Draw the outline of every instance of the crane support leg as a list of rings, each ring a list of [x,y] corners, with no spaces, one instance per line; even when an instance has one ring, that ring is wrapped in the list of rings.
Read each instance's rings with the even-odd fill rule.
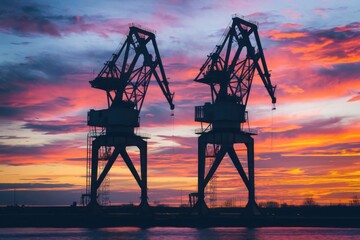
[[[91,173],[91,183],[90,206],[98,206],[99,204],[97,198],[98,193],[98,189],[116,160],[119,154],[120,154],[133,176],[137,183],[141,189],[141,197],[140,207],[148,207],[147,182],[147,142],[140,137],[137,136],[125,138],[117,138],[101,136],[93,141],[92,148]],[[114,150],[105,167],[98,178],[99,150],[101,146],[113,146]],[[139,175],[133,163],[126,150],[127,146],[135,146],[139,148],[140,152],[140,158],[141,178]]]
[[[242,179],[248,190],[250,189],[249,184],[249,179],[248,179],[244,170],[236,153],[234,147],[231,147],[228,152],[228,153],[230,157],[233,162],[233,163]]]
[[[108,173],[115,161],[119,153],[119,152],[118,148],[115,148],[109,159],[106,164],[106,165],[98,179],[96,183],[96,188],[98,189],[102,183]]]
[[[227,147],[223,146],[222,146],[218,154],[217,153],[215,159],[206,176],[204,180],[204,185],[203,183],[204,188],[206,187],[216,171],[221,162],[225,155],[228,149]]]
[[[248,202],[246,206],[247,211],[252,214],[258,214],[259,212],[258,207],[255,200],[255,184],[254,163],[254,142],[253,138],[249,137],[247,142],[245,144],[247,148],[248,168]]]
[[[100,146],[95,139],[92,144],[92,150],[91,169],[91,188],[90,201],[89,205],[92,206],[96,206],[98,205],[97,198],[97,184],[98,166],[98,151],[100,147]]]
[[[195,208],[200,214],[206,213],[207,206],[205,200],[205,196],[204,192],[207,185],[217,169],[226,154],[228,154],[245,185],[248,191],[248,201],[245,212],[251,215],[255,215],[259,213],[255,199],[254,162],[254,141],[252,137],[247,134],[240,133],[238,134],[225,134],[208,132],[201,135],[198,139],[198,199]],[[205,153],[207,144],[216,144],[221,146],[219,151],[215,155],[215,159],[210,168],[207,174],[205,174]],[[245,144],[247,151],[248,174],[246,174],[236,153],[234,146],[235,143],[241,143]]]
[[[141,191],[141,201],[140,206],[143,207],[149,207],[148,202],[147,183],[147,143],[146,141],[142,141],[141,144],[138,145],[140,151],[140,155],[141,175],[142,182]]]
[[[198,198],[195,207],[199,212],[201,215],[207,208],[207,206],[205,202],[205,186],[206,188],[205,181],[205,157],[206,147],[207,145],[205,136],[200,136],[198,139],[198,194],[197,192]]]

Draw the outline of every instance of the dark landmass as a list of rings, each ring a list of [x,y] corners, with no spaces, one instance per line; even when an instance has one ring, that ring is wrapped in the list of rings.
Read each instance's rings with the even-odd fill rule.
[[[205,215],[200,215],[191,208],[153,207],[142,209],[138,207],[130,206],[104,207],[94,209],[86,207],[0,207],[0,227],[57,227],[61,228],[74,227],[94,228],[130,226],[145,228],[152,227],[192,227],[197,228],[220,227],[282,227],[286,226],[297,227],[343,227],[360,228],[360,207],[336,206],[319,207],[321,206],[305,207],[260,208],[261,215],[251,216],[247,215],[244,208],[223,208],[209,209]]]

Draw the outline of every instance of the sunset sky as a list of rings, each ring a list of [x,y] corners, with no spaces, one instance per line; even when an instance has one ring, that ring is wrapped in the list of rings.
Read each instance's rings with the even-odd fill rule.
[[[197,191],[197,136],[194,131],[201,125],[194,121],[194,107],[210,100],[210,89],[205,85],[193,82],[207,56],[219,41],[235,13],[259,24],[259,33],[273,84],[277,86],[276,96],[278,100],[276,111],[272,111],[271,100],[257,75],[255,77],[248,105],[250,126],[260,133],[255,137],[255,154],[256,198],[258,202],[273,201],[300,204],[309,197],[322,204],[347,203],[355,195],[360,195],[360,1],[313,0],[309,1],[254,0],[194,1],[187,0],[97,1],[24,1],[2,0],[0,7],[0,205],[22,204],[29,205],[68,205],[79,200],[85,189],[86,137],[88,130],[86,118],[88,109],[100,109],[106,107],[106,97],[103,91],[91,88],[89,82],[94,78],[128,32],[130,22],[156,31],[156,39],[174,99],[174,117],[155,80],[151,83],[142,109],[140,132],[150,134],[148,142],[148,175],[149,203],[158,202],[175,206],[187,202],[187,194]],[[140,190],[123,161],[119,158],[110,172],[111,184],[111,202],[116,203],[139,203]],[[230,160],[226,157],[218,171],[218,206],[228,199],[236,199],[236,204],[244,207],[247,197],[246,189]],[[136,149],[131,148],[132,155],[136,155]]]

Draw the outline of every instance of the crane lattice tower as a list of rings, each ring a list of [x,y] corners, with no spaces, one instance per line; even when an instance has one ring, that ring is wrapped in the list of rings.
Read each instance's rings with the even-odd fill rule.
[[[91,152],[87,154],[91,157],[91,161],[88,165],[89,169],[89,181],[91,186],[89,187],[90,205],[98,205],[98,190],[118,157],[120,155],[126,164],[135,179],[141,190],[141,201],[140,206],[148,206],[147,179],[147,146],[146,137],[137,135],[135,129],[140,126],[139,114],[143,104],[149,84],[151,79],[155,78],[171,108],[174,109],[173,98],[175,93],[170,93],[167,80],[157,45],[154,33],[134,25],[129,27],[129,33],[124,42],[106,63],[98,75],[94,80],[90,81],[91,87],[105,91],[107,100],[107,109],[97,110],[91,109],[88,113],[88,126],[101,129],[92,134]],[[138,148],[140,152],[140,174],[139,174],[127,152],[126,148],[130,146],[134,146]],[[100,149],[106,147],[107,158],[103,158]],[[99,171],[99,161],[106,161],[105,167]]]
[[[202,126],[198,140],[198,200],[195,206],[202,212],[206,207],[204,190],[213,176],[226,153],[228,154],[242,180],[248,191],[248,202],[246,207],[250,213],[255,213],[257,206],[255,199],[254,168],[254,140],[252,135],[256,135],[245,129],[244,125],[247,121],[247,114],[246,107],[248,100],[254,75],[256,70],[264,85],[274,104],[276,103],[275,92],[276,87],[271,84],[269,71],[267,67],[256,24],[244,20],[238,17],[234,17],[232,23],[228,29],[221,44],[216,46],[214,50],[208,57],[194,81],[208,85],[211,92],[211,101],[202,106],[195,107],[195,121],[200,122]],[[247,151],[247,174],[245,171],[235,150],[234,145],[240,143],[245,144]],[[215,157],[209,171],[205,172],[208,145],[217,146],[218,150],[214,149]]]

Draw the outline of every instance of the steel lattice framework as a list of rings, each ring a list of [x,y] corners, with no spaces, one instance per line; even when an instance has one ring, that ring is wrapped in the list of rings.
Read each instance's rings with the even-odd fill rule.
[[[221,45],[217,45],[214,52],[210,54],[201,68],[199,73],[195,79],[195,81],[207,84],[211,87],[212,102],[224,100],[229,100],[241,105],[247,105],[253,78],[256,69],[264,85],[272,99],[272,103],[276,103],[275,92],[275,86],[271,85],[270,76],[265,59],[256,25],[239,18],[234,18],[231,27],[229,28]]]
[[[91,175],[90,179],[91,187],[87,188],[92,192],[85,194],[90,197],[90,205],[98,205],[98,190],[118,157],[120,155],[126,164],[141,189],[141,206],[148,206],[147,187],[147,142],[143,139],[147,138],[135,134],[135,128],[140,127],[139,114],[141,109],[149,86],[150,80],[155,78],[169,104],[171,109],[174,109],[173,98],[175,93],[170,93],[167,80],[157,45],[154,33],[132,25],[124,42],[106,63],[96,78],[90,82],[92,87],[106,91],[108,108],[100,110],[90,110],[88,113],[88,125],[94,128],[101,128],[100,132],[92,130],[96,134],[92,134],[91,149],[88,154],[90,163],[87,164],[92,171],[88,171]],[[136,169],[126,149],[128,146],[135,146],[139,148],[140,152],[140,174]],[[106,159],[101,159],[106,161],[105,166],[101,169],[98,168],[101,157],[99,153],[102,148],[111,149]]]
[[[196,205],[201,211],[206,207],[204,190],[214,175],[223,158],[228,154],[245,185],[248,190],[249,196],[247,207],[253,214],[256,210],[254,176],[254,142],[250,132],[245,131],[242,126],[247,120],[247,115],[246,108],[249,97],[254,76],[257,71],[274,105],[276,103],[275,92],[276,87],[271,84],[270,76],[265,59],[256,25],[237,17],[234,17],[231,25],[228,29],[220,45],[217,45],[214,50],[208,57],[194,81],[210,86],[211,96],[211,103],[205,103],[205,105],[195,107],[195,121],[208,124],[207,128],[202,128],[198,141],[198,200]],[[246,145],[247,150],[248,174],[244,170],[234,147],[238,143],[242,143]],[[206,149],[213,146],[215,154],[214,161],[205,175]],[[214,146],[219,147],[216,150]]]
[[[154,77],[159,85],[171,108],[174,109],[174,106],[172,102],[174,93],[170,93],[169,87],[155,38],[155,34],[151,32],[132,26],[126,39],[122,46],[113,54],[111,59],[105,63],[103,68],[95,79],[90,82],[92,87],[101,89],[106,91],[108,100],[109,107],[113,107],[119,105],[126,105],[140,111],[142,107],[151,78]]]

